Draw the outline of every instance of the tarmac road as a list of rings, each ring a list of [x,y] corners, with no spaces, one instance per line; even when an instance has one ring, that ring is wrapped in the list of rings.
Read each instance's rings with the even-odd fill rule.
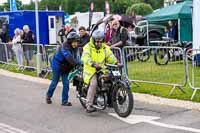
[[[113,110],[109,108],[104,111],[99,111],[89,115],[85,113],[85,111],[80,104],[75,94],[76,93],[72,88],[70,91],[70,100],[74,106],[70,107],[64,107],[60,105],[61,87],[58,87],[53,98],[53,104],[49,105],[45,104],[45,95],[48,87],[48,83],[42,83],[32,82],[31,78],[29,79],[30,81],[15,78],[3,75],[0,75],[0,133],[191,133],[193,132],[200,133],[200,112],[198,111],[183,108],[179,108],[163,105],[158,105],[135,101],[134,109],[132,113],[129,117],[125,119],[121,119],[117,117]]]

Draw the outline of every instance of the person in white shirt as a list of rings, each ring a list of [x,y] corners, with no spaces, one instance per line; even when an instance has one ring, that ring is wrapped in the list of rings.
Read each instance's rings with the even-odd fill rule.
[[[18,28],[16,28],[14,32],[15,34],[13,38],[12,43],[13,44],[12,48],[16,55],[18,65],[22,66],[23,64],[23,51],[21,43],[22,39],[21,41],[21,30]]]

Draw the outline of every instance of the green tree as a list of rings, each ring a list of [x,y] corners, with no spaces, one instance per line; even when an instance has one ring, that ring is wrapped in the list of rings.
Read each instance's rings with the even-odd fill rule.
[[[151,5],[153,9],[157,9],[163,7],[164,3],[164,0],[130,0],[129,4],[130,2],[132,4],[143,3],[150,4]]]
[[[0,4],[0,11],[4,11],[4,6],[3,5],[1,6]]]
[[[5,8],[6,11],[10,11],[10,0],[6,0],[8,1],[4,3],[3,6],[3,11]],[[21,1],[20,0],[16,0],[16,5],[18,10],[23,10],[23,5]],[[0,8],[0,10],[1,10],[1,9]]]
[[[24,10],[35,10],[35,2],[32,0],[30,0],[32,1],[28,4],[23,5]]]
[[[126,12],[126,14],[129,14],[127,15],[132,14],[130,13],[134,11],[137,15],[142,15],[143,16],[149,14],[153,12],[153,10],[151,6],[151,5],[144,3],[137,3],[139,4],[135,4],[128,8]]]

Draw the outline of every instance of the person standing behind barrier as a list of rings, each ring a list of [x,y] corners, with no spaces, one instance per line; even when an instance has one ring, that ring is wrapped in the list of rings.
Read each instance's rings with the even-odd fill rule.
[[[178,28],[177,24],[173,23],[172,21],[168,21],[169,29],[169,37],[175,40],[178,40]]]
[[[0,44],[1,42],[0,47],[0,61],[5,62],[8,60],[6,58],[5,45],[3,44],[4,42],[3,43],[4,39],[4,35],[2,29],[0,29]]]
[[[61,75],[62,79],[63,87],[62,96],[62,100],[61,105],[66,106],[72,106],[71,102],[68,101],[69,82],[69,81],[67,78],[69,73],[75,66],[80,64],[80,62],[76,57],[76,50],[78,45],[79,39],[80,39],[78,34],[74,32],[70,32],[67,37],[66,41],[62,44],[61,44],[52,58],[50,59],[52,70],[53,75],[52,80],[46,95],[46,102],[47,104],[51,104],[52,102],[51,98],[56,88],[60,78]]]
[[[78,46],[81,47],[83,47],[89,42],[90,38],[89,34],[87,32],[85,27],[81,26],[79,29],[80,41]]]
[[[21,30],[18,28],[16,28],[14,32],[15,35],[14,36],[12,42],[13,45],[12,48],[16,55],[18,65],[22,66],[23,64],[23,51],[21,43],[22,39],[21,38]]]
[[[106,28],[105,39],[105,41],[106,43],[110,43],[111,41],[111,36],[112,30],[112,26],[111,21]]]
[[[2,26],[2,30],[0,27],[0,39],[2,43],[1,45],[0,43],[0,61],[5,62],[9,61],[7,60],[8,58],[8,54],[5,49],[6,47],[7,49],[6,45],[3,45],[8,42],[9,38],[8,40],[8,35],[3,27]]]
[[[27,66],[33,66],[33,59],[32,61],[34,52],[34,46],[32,44],[34,43],[34,35],[32,31],[30,29],[28,25],[24,25],[23,28],[23,36],[22,40],[23,38],[23,43],[26,43],[23,45],[24,55],[25,53],[25,58],[27,62]],[[31,45],[29,45],[30,43]]]
[[[120,25],[119,21],[115,19],[115,20],[112,21],[112,28],[111,39],[111,43],[108,43],[111,48],[117,47],[121,49],[125,46],[126,46],[127,42],[129,38],[128,34],[128,30],[124,27]],[[123,56],[118,52],[116,53],[115,54],[115,55],[120,62],[122,63],[122,61],[120,57]],[[124,63],[126,71],[128,74],[127,61],[125,58],[125,65]],[[124,56],[126,57],[126,55]]]
[[[62,27],[59,31],[58,34],[58,36],[60,36],[61,43],[63,43],[64,42],[65,30],[66,32],[65,27],[63,24]]]
[[[127,29],[122,26],[120,26],[120,24],[118,20],[113,20],[112,23],[112,29],[111,38],[111,42],[108,43],[108,44],[112,49],[112,47],[116,47],[123,48],[123,46],[127,45],[126,44],[127,39],[128,41],[128,33]]]
[[[69,25],[65,25],[65,36],[67,39],[67,35],[71,32],[76,32],[76,30]]]

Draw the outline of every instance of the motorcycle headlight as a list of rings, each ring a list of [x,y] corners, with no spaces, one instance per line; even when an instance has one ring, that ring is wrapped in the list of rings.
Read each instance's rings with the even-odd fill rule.
[[[144,29],[143,31],[143,28],[140,28],[139,32],[142,33],[143,33]]]

